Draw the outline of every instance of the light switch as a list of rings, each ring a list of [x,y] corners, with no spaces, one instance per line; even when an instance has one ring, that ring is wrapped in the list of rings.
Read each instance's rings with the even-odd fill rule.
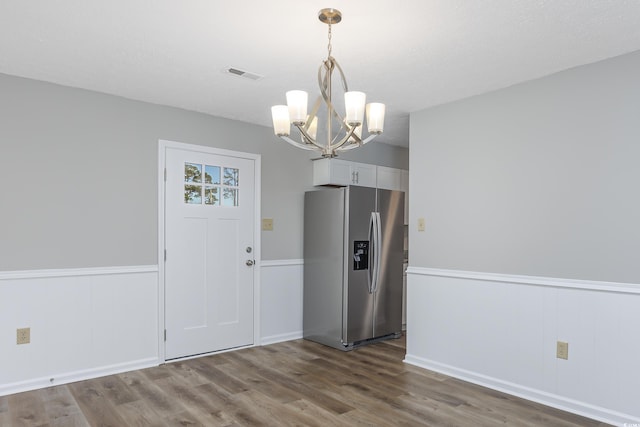
[[[271,218],[263,218],[262,221],[262,230],[265,231],[273,231],[273,219]]]
[[[418,218],[418,231],[420,232],[424,232],[425,230],[425,219],[423,218]]]

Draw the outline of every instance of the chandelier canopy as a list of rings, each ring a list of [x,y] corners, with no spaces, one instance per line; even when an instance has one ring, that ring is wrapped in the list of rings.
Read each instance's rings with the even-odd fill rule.
[[[380,103],[366,103],[366,94],[358,91],[349,91],[343,70],[332,55],[331,26],[338,23],[342,20],[341,12],[331,8],[321,9],[318,17],[320,21],[328,25],[328,54],[318,70],[318,81],[320,93],[309,114],[307,113],[308,95],[306,91],[294,90],[286,92],[287,105],[276,105],[271,108],[275,134],[294,146],[302,149],[319,151],[323,157],[336,157],[338,151],[348,150],[362,146],[383,132],[385,109],[385,105]],[[337,70],[339,74],[344,95],[344,117],[336,110],[332,101],[332,74]],[[323,115],[326,125],[326,138],[323,143],[316,139],[318,127],[318,115],[323,104],[326,108],[326,116]],[[289,138],[292,124],[298,129],[300,136],[299,142]],[[369,135],[363,139],[362,132],[365,113]]]

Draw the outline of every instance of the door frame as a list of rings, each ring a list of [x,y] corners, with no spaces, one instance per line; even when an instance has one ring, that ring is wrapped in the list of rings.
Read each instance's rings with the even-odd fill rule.
[[[261,210],[261,154],[249,153],[166,140],[159,140],[158,151],[158,242],[157,250],[158,268],[158,353],[159,363],[166,363],[165,350],[165,266],[164,259],[166,238],[165,233],[165,190],[166,184],[165,180],[166,150],[170,148],[231,157],[237,157],[254,161],[254,236],[253,253],[255,260],[253,271],[253,344],[247,347],[260,346],[260,304],[261,248],[261,230],[260,226]]]

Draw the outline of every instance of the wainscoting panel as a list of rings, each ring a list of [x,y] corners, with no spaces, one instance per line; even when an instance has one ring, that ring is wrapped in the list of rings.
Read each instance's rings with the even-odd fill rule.
[[[261,262],[261,344],[265,345],[278,342],[302,338],[303,277],[303,260],[270,260]]]
[[[0,395],[8,394],[151,366],[158,365],[158,275],[156,266],[99,268],[0,272]],[[30,327],[30,344],[16,345],[16,329]]]
[[[454,271],[408,267],[407,346],[406,362],[565,410],[613,424],[640,423],[640,372],[638,368],[640,311],[640,285],[634,284],[596,282]],[[568,360],[556,358],[556,341],[568,342]]]

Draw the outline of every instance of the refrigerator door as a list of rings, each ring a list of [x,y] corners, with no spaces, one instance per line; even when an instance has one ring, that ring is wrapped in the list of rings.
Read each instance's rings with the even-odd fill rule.
[[[376,293],[374,293],[374,307],[375,315],[373,336],[378,337],[393,334],[400,334],[402,329],[403,258],[404,222],[404,192],[396,191],[377,189],[377,208],[380,218],[380,228],[381,232],[378,250],[380,251],[380,260]]]
[[[348,255],[345,261],[346,280],[344,290],[344,318],[342,342],[346,345],[351,345],[355,342],[373,338],[374,301],[369,278],[372,260],[367,252],[366,269],[363,264],[364,259],[356,260],[356,255],[364,250],[364,245],[370,247],[370,230],[371,214],[375,211],[376,189],[363,187],[349,186],[347,192],[346,203],[347,211],[345,251]],[[363,258],[364,254],[359,257]]]

